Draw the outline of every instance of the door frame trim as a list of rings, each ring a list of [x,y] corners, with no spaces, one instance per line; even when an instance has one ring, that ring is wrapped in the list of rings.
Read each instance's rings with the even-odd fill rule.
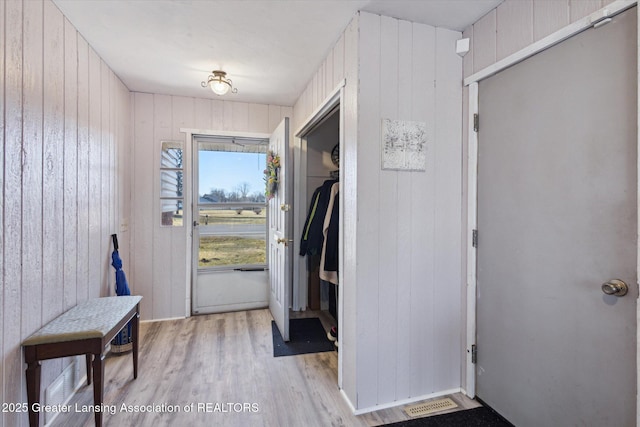
[[[221,131],[193,128],[180,128],[179,131],[184,134],[184,144],[183,159],[184,167],[183,182],[184,206],[183,210],[184,214],[183,223],[184,221],[185,243],[185,249],[186,253],[185,260],[185,318],[191,317],[192,304],[193,274],[193,230],[192,223],[194,205],[193,200],[194,195],[193,184],[195,177],[194,173],[197,173],[197,164],[195,170],[193,163],[193,153],[194,137],[200,136],[240,137],[259,139],[269,139],[270,134],[266,133],[227,131]]]
[[[306,151],[306,136],[317,126],[323,122],[327,116],[336,106],[340,106],[339,117],[339,145],[340,153],[344,153],[344,128],[345,122],[344,99],[346,79],[342,79],[337,85],[312,113],[303,120],[301,126],[295,131],[293,144],[294,162],[294,184],[293,195],[297,208],[294,213],[293,231],[295,236],[300,236],[305,219],[307,206],[301,201],[306,199],[306,155],[303,159],[302,153]],[[307,287],[301,285],[303,271],[299,266],[306,265],[305,261],[298,260],[293,267],[293,309],[306,307],[307,295]],[[336,308],[338,315],[338,341],[342,342],[343,338],[342,334],[343,306],[343,286],[338,286],[338,303]],[[340,179],[339,190],[339,229],[344,231],[344,181]],[[343,365],[343,349],[338,354],[338,388],[342,391]],[[340,256],[338,260],[338,280],[340,284],[344,283],[344,257]],[[344,232],[340,232],[338,241],[339,253],[344,253]],[[294,241],[294,250],[297,254],[299,250],[299,241]],[[344,171],[343,164],[340,169]]]
[[[472,360],[472,347],[476,342],[476,316],[477,252],[473,244],[473,231],[477,229],[477,181],[478,159],[478,136],[474,129],[474,118],[478,111],[478,82],[474,82],[469,85],[468,108],[468,130],[467,153],[468,158],[467,169],[467,232],[466,241],[467,261],[466,268],[467,272],[466,279],[467,291],[466,300],[467,304],[466,327],[466,383],[463,388],[469,397],[475,397],[475,381],[476,375],[475,364]]]
[[[305,204],[307,193],[306,189],[307,183],[307,158],[301,154],[307,152],[307,135],[324,122],[333,109],[342,104],[345,82],[344,78],[337,86],[325,99],[316,110],[307,117],[300,128],[295,131],[292,145],[295,182],[294,180],[293,195],[294,199],[300,206],[294,215],[293,230],[294,236],[301,236],[306,217]],[[307,285],[303,286],[305,276],[305,272],[301,265],[307,262],[299,260],[293,263],[293,277],[292,310],[297,311],[303,310],[307,307],[308,295]],[[339,137],[341,145],[342,138],[343,116],[340,112]],[[300,242],[294,241],[294,252],[298,254]],[[342,271],[342,265],[339,265],[339,272]],[[342,150],[342,144],[339,149]]]
[[[575,22],[566,26],[559,30],[494,63],[464,79],[464,87],[489,77],[548,48],[561,42],[583,31],[597,23],[605,19],[618,14],[636,5],[638,0],[616,0],[606,6]]]
[[[482,80],[494,75],[501,71],[567,39],[587,29],[602,20],[620,13],[637,5],[639,0],[616,0],[608,5],[501,60],[479,71],[464,79],[463,85],[468,87],[468,114],[466,118],[468,124],[467,147],[467,196],[466,273],[466,300],[467,304],[466,321],[466,343],[465,348],[466,364],[465,368],[466,376],[462,389],[467,396],[474,398],[476,386],[476,366],[472,361],[472,346],[476,344],[476,327],[477,253],[473,243],[473,231],[477,226],[477,202],[478,136],[474,129],[474,115],[478,113],[478,83]],[[637,389],[640,390],[640,324],[640,313],[638,313],[636,328],[636,342],[638,346],[636,365],[636,373]],[[637,162],[638,166],[638,215],[637,224],[640,224],[640,149]],[[640,60],[638,66],[638,128],[640,128]],[[637,273],[640,278],[640,230],[637,241]],[[640,395],[636,395],[636,416],[640,425]],[[638,30],[637,44],[640,49],[640,24]],[[640,132],[638,132],[638,147],[640,147]],[[640,18],[640,8],[636,12]],[[639,306],[636,301],[636,313]]]

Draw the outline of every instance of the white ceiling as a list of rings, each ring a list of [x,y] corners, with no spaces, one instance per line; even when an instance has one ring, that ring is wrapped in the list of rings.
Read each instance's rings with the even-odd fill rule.
[[[360,10],[461,31],[498,5],[503,0],[198,0],[194,1],[178,0],[53,0],[64,14],[103,59],[132,91],[199,97],[217,98],[215,94],[199,85],[215,69],[225,70],[238,89],[238,94],[227,94],[224,99],[292,106],[356,12]]]

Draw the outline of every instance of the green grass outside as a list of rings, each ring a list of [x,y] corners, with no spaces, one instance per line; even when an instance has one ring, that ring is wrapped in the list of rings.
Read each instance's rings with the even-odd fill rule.
[[[233,265],[266,264],[266,245],[264,239],[247,238],[234,236],[200,236],[199,267],[211,267]]]

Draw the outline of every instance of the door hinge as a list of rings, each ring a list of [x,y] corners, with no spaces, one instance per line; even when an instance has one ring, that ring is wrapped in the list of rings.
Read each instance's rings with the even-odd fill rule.
[[[476,132],[480,131],[479,130],[479,114],[475,113],[473,116],[473,130]]]
[[[471,361],[474,365],[475,364],[477,363],[477,347],[474,343],[471,348]]]
[[[478,244],[478,231],[479,230],[476,229],[472,230],[472,246],[476,248],[477,248]]]

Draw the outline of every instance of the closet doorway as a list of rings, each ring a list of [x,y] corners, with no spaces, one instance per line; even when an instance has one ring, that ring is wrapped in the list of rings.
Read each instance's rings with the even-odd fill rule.
[[[344,85],[344,81],[304,123],[295,133],[296,143],[294,154],[294,198],[296,202],[296,210],[294,218],[294,249],[292,303],[291,307],[293,311],[324,311],[322,318],[330,320],[330,325],[324,322],[328,333],[331,326],[336,326],[338,334],[337,341],[341,339],[340,328],[342,305],[341,290],[343,263],[341,256],[343,243],[343,184],[340,180],[340,154],[343,144],[343,132],[344,114],[340,107]],[[332,225],[338,223],[337,232],[333,230],[333,236],[327,239],[334,249],[326,252],[327,257],[336,257],[332,260],[322,259],[321,251],[317,244],[307,239],[310,235],[308,217],[317,214],[326,219],[327,211],[330,216],[333,211]],[[320,280],[320,270],[332,263],[337,266],[337,271],[326,272],[331,276],[331,280]],[[342,368],[342,352],[338,352],[338,385],[341,386]],[[318,198],[316,190],[324,186],[327,198]],[[330,203],[332,186],[334,194]],[[326,269],[333,270],[333,266]]]

